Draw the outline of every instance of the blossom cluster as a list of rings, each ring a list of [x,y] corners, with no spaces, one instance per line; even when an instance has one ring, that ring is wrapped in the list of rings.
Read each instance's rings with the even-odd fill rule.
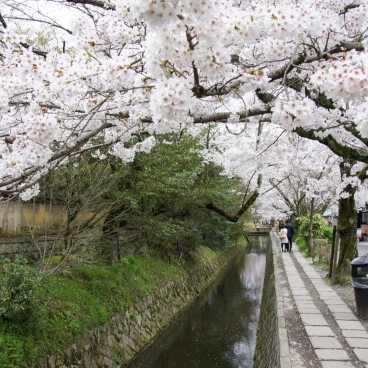
[[[227,123],[236,125],[246,109],[272,112],[272,122],[292,132],[298,127],[318,130],[320,134],[334,133],[339,142],[350,141],[342,127],[335,128],[336,120],[346,122],[348,113],[332,112],[316,104],[315,97],[322,91],[340,107],[346,102],[353,103],[354,120],[361,134],[367,138],[367,51],[367,5],[363,3],[348,10],[349,0],[264,0],[235,2],[228,0],[122,0],[108,9],[87,5],[88,12],[78,12],[78,4],[70,9],[74,15],[70,32],[65,33],[57,13],[53,13],[55,23],[49,15],[36,24],[55,25],[54,33],[46,45],[39,42],[39,30],[47,35],[48,28],[36,28],[25,32],[13,21],[15,13],[26,14],[22,6],[33,7],[33,1],[15,2],[8,0],[1,12],[9,24],[1,33],[0,104],[0,133],[3,138],[0,142],[0,180],[25,176],[32,169],[37,172],[51,168],[55,156],[66,160],[70,153],[91,149],[95,141],[104,142],[111,152],[126,161],[131,161],[137,151],[149,151],[154,143],[154,139],[126,148],[133,134],[143,131],[154,134],[175,131],[201,118],[232,111]],[[258,140],[254,134],[247,133],[235,140],[226,133],[216,141],[225,147],[226,157],[232,156],[241,162],[242,152],[220,141],[226,139],[240,146],[262,168],[265,159],[251,143]],[[289,77],[305,83],[303,88],[292,87],[286,82]],[[231,163],[228,172],[242,174],[242,164]],[[342,46],[352,41],[357,43],[356,51]],[[275,96],[267,102],[259,98],[261,93]],[[53,2],[44,2],[45,7],[52,10]],[[67,39],[66,47],[61,47],[60,39]]]
[[[314,113],[316,109],[316,106],[314,102],[305,98],[300,100],[295,99],[293,100],[278,101],[274,108],[274,112],[272,118],[275,123],[281,123],[284,128],[291,131],[298,127],[303,126],[303,127],[308,126],[314,121]]]
[[[190,87],[189,83],[185,79],[177,77],[171,77],[165,81],[159,82],[156,85],[150,96],[150,107],[152,114],[153,121],[156,123],[180,124],[188,113],[193,103],[194,99],[189,87]]]
[[[341,99],[346,102],[355,101],[362,101],[366,97],[368,97],[368,54],[358,52],[354,50],[347,55],[336,61],[331,61],[326,68],[317,70],[312,76],[310,83],[313,85],[317,86],[329,96],[337,100]]]

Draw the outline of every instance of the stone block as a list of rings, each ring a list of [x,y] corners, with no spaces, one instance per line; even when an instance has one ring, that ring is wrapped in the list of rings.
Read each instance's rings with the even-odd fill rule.
[[[319,292],[319,295],[322,300],[327,299],[333,299],[338,295],[333,291],[321,291],[323,292]]]
[[[293,295],[296,296],[301,296],[308,295],[308,296],[310,295],[308,291],[309,290],[303,289],[293,289],[292,292]]]
[[[351,330],[365,330],[362,324],[358,321],[352,321],[340,320],[336,320],[336,322],[340,328],[340,329]]]
[[[305,314],[319,314],[321,313],[319,309],[317,307],[313,306],[308,306],[308,305],[306,306],[298,307],[299,312]]]
[[[355,315],[351,312],[346,313],[342,312],[334,312],[333,315],[336,320],[341,320],[356,321],[357,319]]]
[[[361,362],[362,361],[368,363],[368,349],[355,348],[353,350],[355,354]]]
[[[333,313],[351,313],[351,310],[345,305],[328,305],[329,310]]]
[[[367,331],[363,330],[342,330],[342,333],[345,338],[350,338],[348,337],[357,338],[364,338],[368,339],[368,335]]]
[[[286,340],[281,340],[280,343],[280,356],[283,357],[288,357],[290,354],[288,341]]]
[[[330,327],[324,326],[305,326],[306,332],[308,336],[335,336],[333,332]]]
[[[361,348],[368,349],[368,339],[366,338],[346,338],[346,340],[350,347],[355,348]]]
[[[355,366],[351,363],[347,361],[323,361],[321,362],[322,368],[354,368]]]
[[[342,345],[340,343],[337,339],[336,337],[318,336],[311,336],[310,339],[312,345],[314,349],[343,349]]]
[[[323,300],[328,306],[333,305],[343,305],[347,306],[346,305],[340,298],[336,297],[332,298],[324,298]]]
[[[300,314],[300,316],[305,326],[328,326],[328,324],[324,317],[323,318],[322,314]]]
[[[334,361],[332,360],[341,361],[349,361],[350,359],[345,350],[341,349],[315,349],[315,352],[319,360],[325,360]]]
[[[289,357],[280,357],[280,367],[283,368],[292,368],[292,365]]]

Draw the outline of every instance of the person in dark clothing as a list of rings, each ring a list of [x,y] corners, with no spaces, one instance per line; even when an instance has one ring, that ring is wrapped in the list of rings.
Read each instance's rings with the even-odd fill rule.
[[[287,238],[288,238],[289,246],[289,251],[293,250],[292,249],[292,241],[294,233],[294,228],[290,222],[290,220],[286,220]]]

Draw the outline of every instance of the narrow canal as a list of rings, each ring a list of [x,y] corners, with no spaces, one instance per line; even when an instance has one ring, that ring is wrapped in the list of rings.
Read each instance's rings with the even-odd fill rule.
[[[224,276],[211,285],[199,298],[176,319],[133,361],[127,366],[130,368],[247,368],[253,366],[253,358],[256,342],[256,337],[263,283],[264,272],[266,257],[264,250],[269,240],[265,237],[252,244],[245,253],[238,257],[229,267]]]

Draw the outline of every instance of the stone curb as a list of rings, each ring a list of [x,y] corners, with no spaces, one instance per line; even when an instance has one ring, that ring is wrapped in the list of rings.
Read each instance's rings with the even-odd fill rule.
[[[272,234],[270,234],[272,245],[272,250],[273,258],[275,273],[275,285],[277,306],[278,328],[279,333],[280,351],[280,368],[290,368],[292,367],[290,355],[289,341],[288,336],[285,320],[284,305],[282,290],[280,286],[281,282],[279,274],[281,270],[278,262],[278,258],[281,254],[278,243],[275,236]]]

